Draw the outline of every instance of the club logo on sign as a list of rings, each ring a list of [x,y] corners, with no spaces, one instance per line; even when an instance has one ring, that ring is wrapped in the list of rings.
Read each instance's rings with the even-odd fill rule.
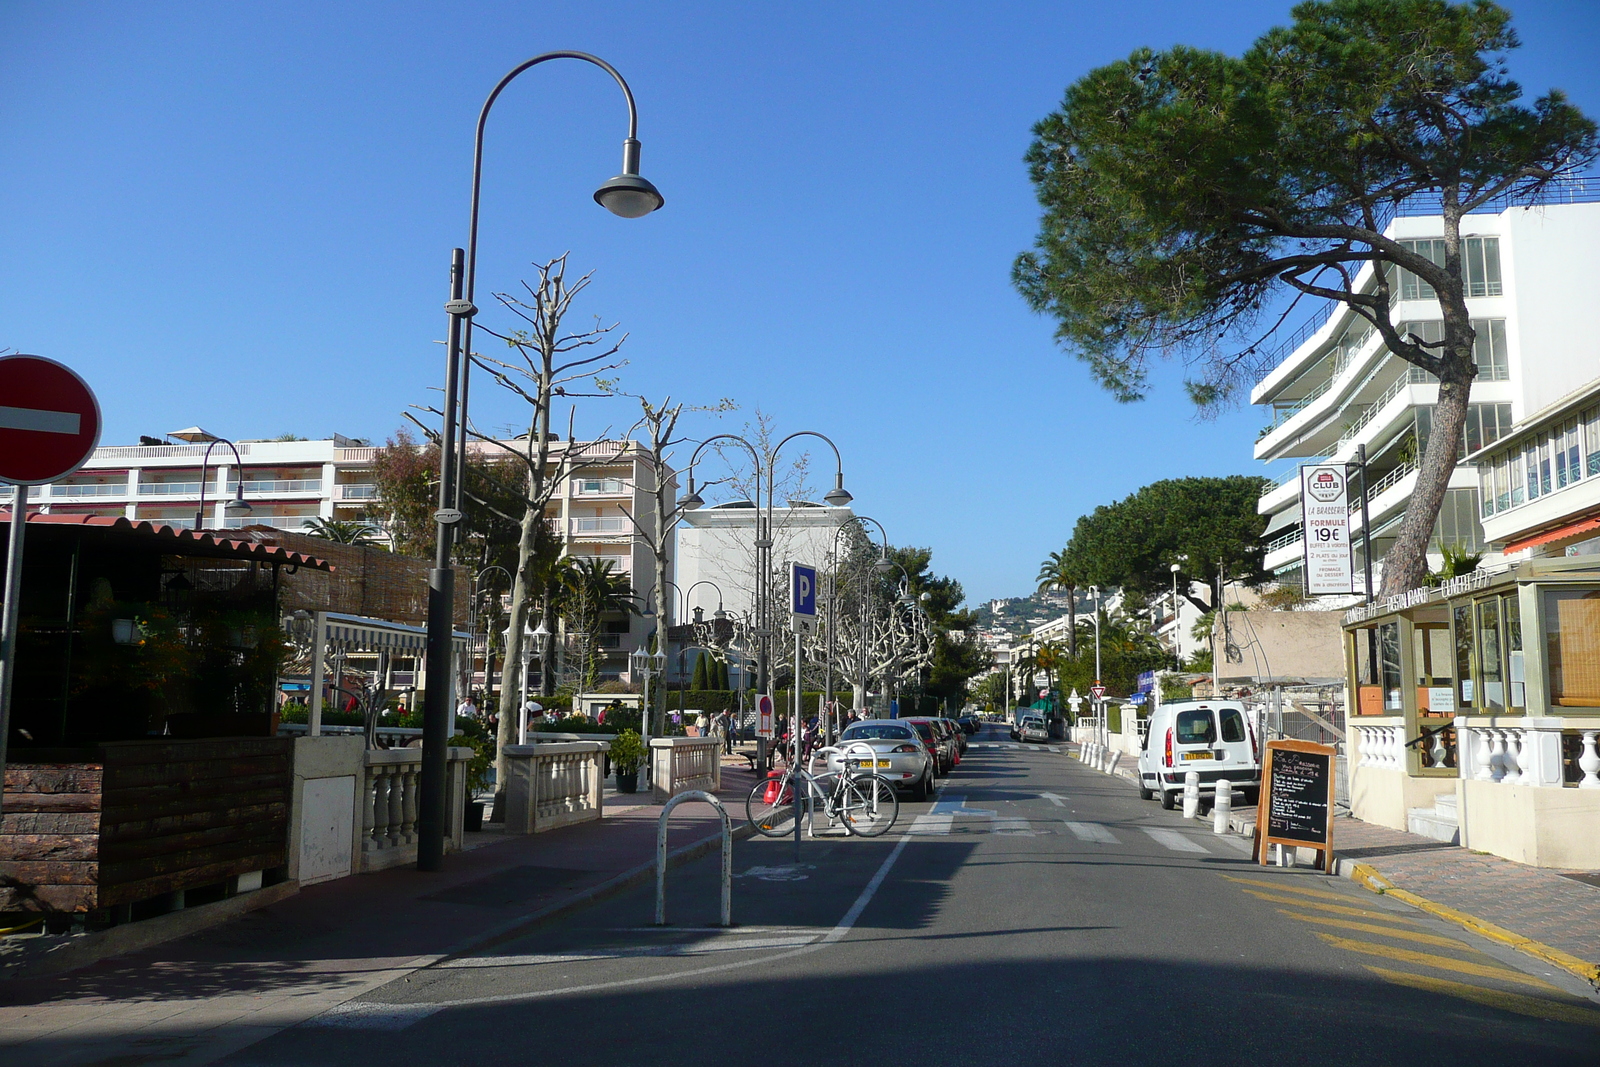
[[[1312,476],[1308,478],[1306,488],[1309,495],[1320,503],[1329,503],[1341,499],[1344,493],[1343,479],[1333,470],[1326,468],[1321,468],[1316,470]]]

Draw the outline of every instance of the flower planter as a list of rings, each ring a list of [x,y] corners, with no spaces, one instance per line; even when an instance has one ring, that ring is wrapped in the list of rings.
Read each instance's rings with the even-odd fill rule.
[[[638,768],[626,773],[619,769],[616,774],[617,790],[621,793],[629,794],[636,793],[638,789]]]

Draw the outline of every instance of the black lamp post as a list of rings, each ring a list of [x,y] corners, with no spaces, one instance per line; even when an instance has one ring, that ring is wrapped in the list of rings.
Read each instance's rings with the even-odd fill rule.
[[[197,532],[204,528],[206,477],[210,454],[217,444],[226,444],[233,452],[235,459],[235,469],[238,473],[234,497],[223,505],[225,513],[249,513],[252,509],[252,505],[243,499],[243,477],[242,460],[234,443],[226,439],[214,438],[208,444],[203,457],[200,473],[199,500],[194,527]]]
[[[652,184],[638,174],[640,144],[637,138],[637,111],[630,88],[617,70],[594,55],[576,51],[555,51],[536,56],[515,67],[497,83],[482,106],[476,128],[467,251],[453,249],[450,299],[445,306],[449,318],[446,377],[440,450],[440,490],[436,524],[436,556],[429,580],[426,650],[430,681],[424,700],[423,741],[418,821],[418,870],[430,871],[442,868],[446,831],[446,766],[452,707],[449,663],[453,625],[454,577],[450,564],[454,524],[461,519],[459,491],[460,463],[464,461],[467,430],[466,403],[467,379],[463,371],[462,351],[470,353],[478,230],[484,131],[491,107],[509,83],[529,68],[556,59],[576,59],[600,67],[614,78],[624,94],[629,114],[628,132],[623,145],[623,173],[603,183],[593,196],[597,203],[623,218],[638,218],[661,207],[664,199]]]

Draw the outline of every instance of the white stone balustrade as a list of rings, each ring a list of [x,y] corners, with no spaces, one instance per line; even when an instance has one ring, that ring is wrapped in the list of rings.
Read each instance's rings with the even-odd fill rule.
[[[717,738],[668,737],[650,740],[651,782],[654,803],[661,804],[683,791],[698,790],[715,793],[720,787],[721,749]]]
[[[356,798],[362,825],[360,871],[376,871],[417,861],[417,827],[422,752],[420,748],[365,751],[363,789]],[[446,850],[459,850],[463,844],[466,767],[474,752],[469,747],[448,748]]]
[[[1565,721],[1554,717],[1527,716],[1512,721],[1462,717],[1455,719],[1458,741],[1458,772],[1463,779],[1546,788],[1563,787],[1562,752],[1562,734]],[[1598,779],[1590,788],[1600,788]]]
[[[1404,730],[1403,726],[1354,724],[1353,728],[1358,742],[1358,767],[1372,767],[1395,770],[1405,767]]]
[[[506,788],[506,828],[509,833],[532,834],[601,818],[605,759],[611,743],[599,741],[576,741],[509,746],[504,750],[508,764]]]

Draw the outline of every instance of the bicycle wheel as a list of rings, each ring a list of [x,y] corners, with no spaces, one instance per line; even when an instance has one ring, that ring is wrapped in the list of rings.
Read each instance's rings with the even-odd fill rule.
[[[780,779],[769,779],[758,781],[747,797],[746,810],[749,821],[756,832],[768,837],[783,837],[793,832],[793,816],[794,795],[792,781],[787,775]]]
[[[842,807],[843,821],[850,832],[859,836],[876,837],[888,831],[897,820],[899,803],[894,786],[880,775],[866,775],[853,779],[846,785]]]

